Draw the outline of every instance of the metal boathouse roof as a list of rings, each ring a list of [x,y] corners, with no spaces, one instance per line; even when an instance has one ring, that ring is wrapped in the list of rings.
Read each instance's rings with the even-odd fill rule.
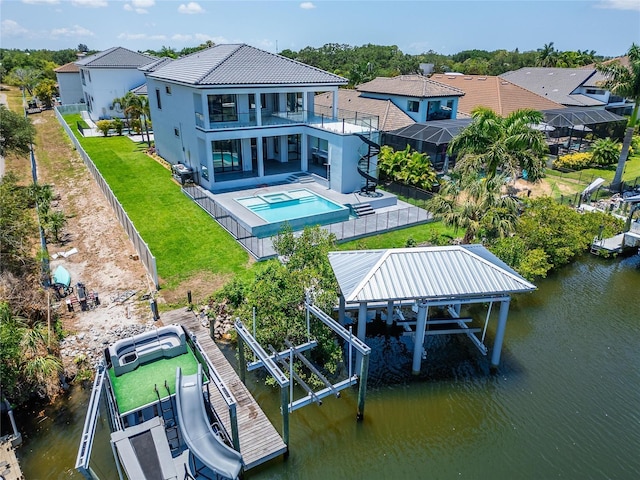
[[[537,288],[518,274],[481,245],[467,245],[463,246],[430,247],[376,250],[330,252],[328,256],[346,303],[396,300],[436,300],[498,295],[532,291]]]

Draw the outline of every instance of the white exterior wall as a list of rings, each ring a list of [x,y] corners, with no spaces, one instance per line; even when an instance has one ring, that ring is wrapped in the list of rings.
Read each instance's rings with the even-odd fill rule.
[[[384,100],[389,100],[409,116],[416,122],[423,122],[427,121],[428,108],[429,102],[440,102],[441,107],[446,107],[448,100],[453,100],[453,103],[451,119],[455,119],[457,116],[458,102],[458,97],[438,97],[426,98],[410,97],[398,95],[392,95],[366,92],[362,92],[360,96],[367,98],[372,98]],[[412,112],[408,111],[408,101],[416,101],[420,103],[419,110],[418,112]]]
[[[91,98],[91,104],[90,115],[91,119],[95,121],[101,118],[123,117],[122,112],[110,108],[115,98],[122,97],[130,90],[139,86],[145,82],[145,77],[143,73],[136,69],[122,69],[92,68],[80,67],[85,73],[85,82],[82,86],[84,94]],[[90,79],[86,72],[90,71]]]
[[[59,90],[60,97],[62,105],[76,104],[84,102],[84,98],[80,74],[79,72],[74,73],[66,72],[57,72],[56,74]]]
[[[237,112],[239,116],[249,112],[248,94],[279,93],[278,105],[269,105],[269,110],[283,110],[286,106],[286,93],[303,92],[303,108],[309,112],[313,109],[314,88],[304,87],[217,89],[202,89],[166,82],[149,77],[146,82],[157,153],[171,164],[181,163],[192,168],[197,172],[196,181],[205,188],[212,189],[216,182],[213,167],[211,142],[215,140],[241,139],[243,171],[252,171],[251,139],[256,138],[256,144],[262,145],[262,137],[280,137],[280,157],[276,159],[272,152],[267,152],[267,158],[286,162],[287,135],[301,135],[301,170],[307,172],[311,145],[307,136],[317,137],[328,141],[329,157],[331,165],[331,188],[344,193],[350,193],[360,188],[363,178],[357,173],[358,149],[364,142],[352,135],[340,135],[329,131],[298,124],[236,128],[210,128],[207,95],[230,93],[236,94]],[[259,182],[262,176],[247,179],[223,181],[224,188],[231,188],[251,182]],[[201,110],[205,127],[197,127],[194,100],[195,95],[200,95]],[[264,175],[264,168],[260,165],[262,156],[258,155],[258,175]],[[157,105],[156,90],[160,91],[161,109]],[[202,176],[204,166],[208,171],[209,180]],[[337,87],[322,90],[337,91]],[[166,86],[170,86],[171,94],[167,93]],[[180,136],[174,135],[177,129]]]

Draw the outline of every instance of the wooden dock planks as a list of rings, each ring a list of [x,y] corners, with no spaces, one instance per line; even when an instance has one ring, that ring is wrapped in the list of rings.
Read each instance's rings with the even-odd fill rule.
[[[210,336],[207,328],[203,327],[194,313],[183,309],[163,313],[161,317],[162,323],[166,325],[174,323],[183,325],[187,330],[195,335],[200,346],[207,355],[225,384],[237,401],[237,419],[241,452],[245,466],[245,471],[261,464],[286,452],[287,448],[279,434],[246,387],[242,382],[229,362]],[[230,422],[227,405],[215,386],[211,385],[209,389],[211,402],[228,432],[231,432]]]

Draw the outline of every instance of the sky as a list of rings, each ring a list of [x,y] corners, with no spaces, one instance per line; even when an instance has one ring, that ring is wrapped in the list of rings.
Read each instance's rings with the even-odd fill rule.
[[[308,1],[274,0],[249,1],[97,0],[0,0],[0,47],[5,48],[59,50],[85,44],[92,50],[102,50],[115,46],[121,46],[135,51],[158,50],[165,46],[178,50],[211,40],[216,43],[245,43],[273,53],[288,49],[296,51],[308,46],[319,47],[330,42],[358,46],[364,44],[395,45],[406,54],[418,54],[431,50],[446,55],[472,49],[493,50],[500,49],[525,51],[538,49],[552,41],[557,50],[595,50],[597,54],[611,57],[625,54],[633,42],[640,43],[640,0],[507,0],[497,1],[463,0],[422,0],[406,1],[384,0],[351,1],[319,0]]]

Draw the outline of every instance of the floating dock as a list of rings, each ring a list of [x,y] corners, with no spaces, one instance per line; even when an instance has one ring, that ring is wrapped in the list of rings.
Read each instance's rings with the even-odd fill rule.
[[[24,478],[16,456],[14,447],[10,440],[2,440],[0,447],[0,478],[7,480],[23,480]]]
[[[245,465],[245,471],[264,463],[287,452],[287,446],[258,404],[236,373],[232,366],[210,336],[207,328],[203,327],[194,313],[185,309],[180,309],[161,314],[161,319],[164,325],[175,323],[184,326],[190,333],[194,334],[200,346],[205,352],[221,378],[237,401],[237,415],[240,449]],[[216,411],[221,413],[227,411],[227,405],[216,388],[210,388],[210,400]],[[221,415],[226,430],[231,432],[231,425],[228,415]]]

